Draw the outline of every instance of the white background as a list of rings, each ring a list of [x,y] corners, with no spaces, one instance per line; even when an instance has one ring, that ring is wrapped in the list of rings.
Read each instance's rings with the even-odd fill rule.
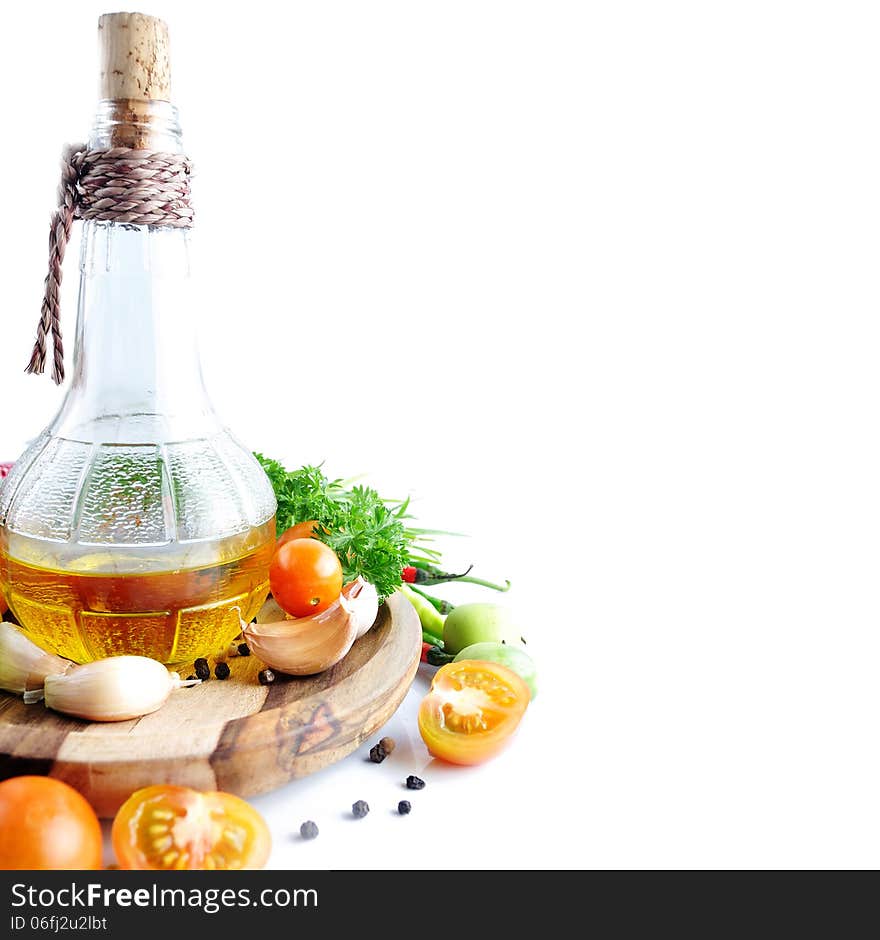
[[[274,867],[875,867],[879,860],[877,725],[877,577],[880,523],[878,304],[880,17],[870,2],[402,2],[252,3],[236,7],[149,4],[171,22],[175,96],[196,170],[204,373],[217,407],[242,439],[291,463],[325,460],[331,474],[366,473],[387,494],[413,493],[423,523],[470,533],[447,557],[515,581],[509,597],[540,663],[541,691],[512,750],[479,771],[428,767],[410,818],[392,816],[404,775],[428,763],[413,722],[420,684],[390,726],[402,750],[379,768],[356,757],[256,802],[274,829]],[[94,101],[96,2],[18,4],[4,13],[0,66],[4,95],[0,452],[13,457],[58,407],[50,380],[23,376],[38,313],[60,145],[87,135]],[[74,322],[75,263],[68,263],[64,316],[69,336]],[[318,821],[322,836],[308,845],[291,836],[306,817]],[[361,823],[343,817],[358,797],[374,808]]]

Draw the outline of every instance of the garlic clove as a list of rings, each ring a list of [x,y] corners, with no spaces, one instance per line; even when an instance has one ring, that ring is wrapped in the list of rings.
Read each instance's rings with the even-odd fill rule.
[[[273,597],[269,597],[255,617],[257,623],[269,623],[294,619],[284,611]],[[243,629],[247,625],[243,623]]]
[[[37,693],[42,689],[46,676],[54,674],[65,674],[74,664],[68,660],[47,652],[35,644],[19,629],[9,622],[0,622],[0,689],[19,694],[28,692]]]
[[[376,622],[379,606],[378,593],[375,586],[365,581],[361,576],[343,589],[343,596],[350,612],[357,622],[356,638],[363,636]]]
[[[333,605],[318,614],[302,618],[280,618],[276,620],[243,625],[243,633],[252,653],[273,669],[292,675],[311,675],[322,672],[339,662],[348,652],[357,636],[358,622],[351,612],[347,600],[342,596]]]
[[[139,656],[117,656],[75,666],[62,675],[50,675],[45,678],[44,694],[46,706],[68,715],[94,721],[121,721],[143,716],[158,710],[165,702],[173,689],[194,684],[199,680],[180,681],[180,677],[155,660]]]

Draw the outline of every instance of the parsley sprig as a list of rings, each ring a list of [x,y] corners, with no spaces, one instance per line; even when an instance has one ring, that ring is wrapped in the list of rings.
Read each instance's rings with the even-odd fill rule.
[[[374,488],[360,485],[351,486],[343,479],[329,480],[319,467],[309,465],[288,472],[281,463],[257,453],[256,457],[263,467],[275,491],[277,501],[276,526],[279,535],[293,524],[313,519],[321,525],[316,535],[336,552],[341,561],[345,582],[360,576],[374,585],[382,598],[392,594],[402,583],[401,574],[403,567],[436,564],[441,554],[427,543],[437,531],[410,526],[409,500],[397,501],[384,500]]]

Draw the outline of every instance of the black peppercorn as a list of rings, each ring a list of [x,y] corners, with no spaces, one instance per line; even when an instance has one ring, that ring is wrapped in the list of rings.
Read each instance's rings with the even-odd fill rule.
[[[231,670],[227,662],[219,662],[215,667],[215,676],[219,679],[224,680],[229,678]]]
[[[355,818],[359,819],[365,817],[369,812],[369,805],[364,800],[359,800],[352,805],[352,812]]]
[[[250,656],[250,651],[249,646],[245,643],[240,643],[237,648],[239,655],[245,657]]]
[[[197,675],[191,675],[187,676],[185,681],[189,682],[197,679]]]
[[[408,815],[411,811],[411,804],[408,800],[403,800],[398,803],[398,813],[401,815]]]
[[[317,837],[319,833],[318,827],[315,822],[309,820],[301,824],[300,829],[301,837],[306,840],[311,840]]]
[[[271,684],[275,681],[275,674],[271,669],[267,668],[259,672],[258,677],[260,684],[265,686]]]
[[[195,659],[194,667],[196,676],[203,681],[210,679],[211,674],[209,665],[207,659],[203,658]]]
[[[425,781],[414,775],[409,775],[406,780],[406,785],[407,789],[416,790],[421,790],[426,786]]]
[[[370,761],[378,764],[383,762],[385,758],[391,754],[395,748],[395,743],[393,739],[387,736],[382,738],[379,742],[370,749],[369,756]]]

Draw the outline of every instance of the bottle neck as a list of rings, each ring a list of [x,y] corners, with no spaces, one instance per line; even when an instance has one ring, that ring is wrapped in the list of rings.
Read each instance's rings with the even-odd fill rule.
[[[121,147],[177,153],[182,153],[182,135],[177,108],[168,102],[162,101],[126,99],[105,99],[98,103],[95,120],[89,140],[90,149],[106,149]]]
[[[72,380],[67,395],[51,430],[60,436],[92,443],[141,444],[165,443],[211,436],[222,429],[204,390],[198,352],[194,299],[190,287],[189,232],[181,229],[90,220],[83,224],[80,260],[80,282]],[[120,146],[179,152],[182,146],[176,109],[166,102],[101,101],[90,141],[92,150]]]

